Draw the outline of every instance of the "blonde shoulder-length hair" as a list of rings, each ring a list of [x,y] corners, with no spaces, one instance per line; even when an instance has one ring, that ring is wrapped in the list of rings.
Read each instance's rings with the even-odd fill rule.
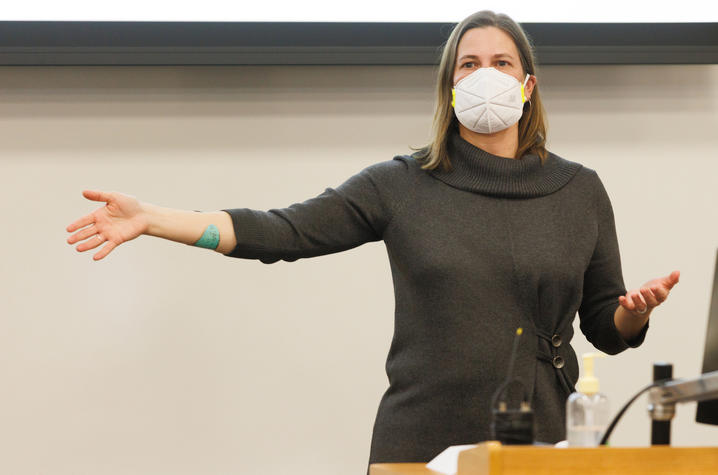
[[[439,167],[450,171],[451,166],[448,150],[448,138],[452,131],[458,128],[458,123],[451,104],[454,72],[458,45],[465,32],[471,29],[492,26],[501,29],[512,38],[518,50],[524,72],[534,75],[536,71],[533,51],[527,36],[520,26],[505,14],[497,14],[492,11],[480,11],[468,17],[455,26],[444,47],[437,75],[436,102],[430,143],[416,152],[413,156],[422,164],[422,168],[431,170]],[[520,158],[526,153],[536,154],[544,161],[548,154],[546,147],[546,119],[537,85],[533,90],[530,102],[525,103],[524,112],[518,123],[518,146],[515,158]]]

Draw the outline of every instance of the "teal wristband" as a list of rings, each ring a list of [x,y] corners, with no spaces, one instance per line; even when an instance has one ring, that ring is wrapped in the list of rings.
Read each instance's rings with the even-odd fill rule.
[[[219,231],[216,225],[210,224],[205,230],[202,236],[198,241],[194,243],[194,246],[215,250],[219,246],[220,238]]]

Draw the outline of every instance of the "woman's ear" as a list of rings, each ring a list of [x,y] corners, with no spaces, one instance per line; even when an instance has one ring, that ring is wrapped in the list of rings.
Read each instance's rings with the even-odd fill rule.
[[[537,79],[535,75],[530,75],[528,79],[524,88],[525,96],[527,100],[530,100],[533,90],[537,83]]]

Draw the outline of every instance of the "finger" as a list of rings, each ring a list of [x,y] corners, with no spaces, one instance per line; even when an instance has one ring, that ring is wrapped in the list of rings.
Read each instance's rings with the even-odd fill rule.
[[[96,261],[101,259],[108,255],[117,245],[114,242],[110,241],[102,247],[101,250],[94,255],[93,258]]]
[[[626,297],[624,296],[620,296],[619,299],[619,304],[628,310],[633,310]]]
[[[68,238],[67,241],[70,245],[80,241],[84,240],[98,233],[98,230],[94,223],[89,226],[82,229]]]
[[[93,214],[89,214],[79,219],[67,226],[66,230],[69,232],[73,232],[76,230],[93,223],[95,219]]]
[[[635,311],[642,313],[646,311],[648,307],[646,303],[643,298],[639,292],[634,291],[633,293],[632,291],[631,297],[634,303],[635,307]]]
[[[97,247],[102,244],[106,240],[100,235],[95,233],[95,237],[87,240],[78,245],[76,248],[78,252],[83,252]]]
[[[624,302],[624,307],[629,310],[634,312],[635,308],[635,305],[631,298],[630,299],[630,294],[626,294],[626,296],[622,297],[622,298]]]
[[[635,291],[627,293],[627,299],[630,304],[628,308],[633,311],[642,312],[646,307],[645,303],[639,293]]]
[[[647,304],[646,306],[646,302],[647,301],[643,300],[643,297],[640,292],[638,292],[634,291],[632,295],[633,301],[636,305],[636,311],[639,312],[644,312],[649,309]]]
[[[680,272],[678,271],[673,271],[672,273],[662,279],[661,280],[664,286],[669,290],[677,283],[678,283],[680,276]]]
[[[669,294],[669,290],[668,290],[661,286],[652,286],[650,289],[658,302],[661,303],[666,300]]]
[[[641,296],[648,307],[655,307],[659,305],[658,301],[653,293],[650,288],[645,288],[645,287],[640,289]]]
[[[82,193],[84,197],[90,200],[95,201],[99,201],[110,202],[110,193],[94,190],[84,190]]]

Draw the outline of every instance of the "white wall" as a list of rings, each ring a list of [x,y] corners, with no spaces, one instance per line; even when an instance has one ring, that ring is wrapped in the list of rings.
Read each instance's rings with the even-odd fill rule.
[[[433,102],[433,69],[428,67],[166,67],[78,68],[0,68],[0,195],[3,218],[0,317],[0,473],[191,474],[201,473],[332,474],[365,472],[373,417],[386,384],[383,365],[392,335],[393,301],[391,278],[383,244],[377,242],[342,254],[273,265],[229,259],[204,250],[144,237],[122,247],[98,264],[66,244],[65,226],[95,206],[80,196],[83,187],[124,191],[160,205],[207,210],[229,207],[275,208],[311,197],[367,166],[425,143]],[[550,147],[555,153],[598,170],[613,200],[628,287],[679,268],[684,273],[669,302],[656,311],[644,346],[597,363],[603,385],[615,408],[650,380],[652,361],[673,361],[677,376],[696,376],[700,369],[718,233],[718,161],[718,66],[543,67],[538,78],[550,118]],[[717,445],[718,428],[695,425],[693,405],[679,408],[673,431],[675,445]],[[650,426],[641,401],[617,428],[613,445],[646,445]],[[578,353],[589,348],[581,334],[573,341]]]

